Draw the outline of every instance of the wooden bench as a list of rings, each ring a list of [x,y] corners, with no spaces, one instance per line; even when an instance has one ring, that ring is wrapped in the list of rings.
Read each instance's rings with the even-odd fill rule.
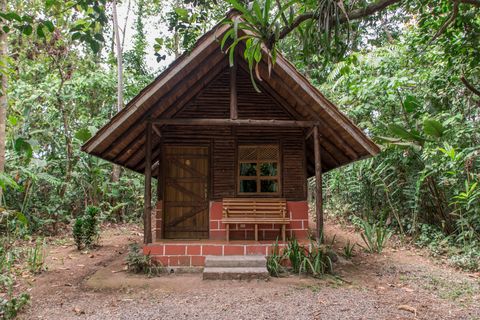
[[[283,242],[286,238],[286,225],[290,223],[290,222],[287,212],[287,203],[285,199],[273,198],[223,198],[223,214],[222,221],[226,226],[226,237],[228,242],[229,239],[230,224],[253,224],[255,227],[255,241],[258,241],[258,224],[278,224],[282,225],[281,230]]]

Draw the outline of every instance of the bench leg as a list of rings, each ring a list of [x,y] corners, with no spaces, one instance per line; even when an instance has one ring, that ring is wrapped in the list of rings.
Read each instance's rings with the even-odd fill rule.
[[[226,227],[226,240],[228,243],[229,239],[229,226],[230,226],[227,222]]]
[[[255,241],[258,241],[258,226],[259,225],[255,224]]]
[[[282,239],[284,243],[286,240],[286,227],[284,223],[282,226]]]

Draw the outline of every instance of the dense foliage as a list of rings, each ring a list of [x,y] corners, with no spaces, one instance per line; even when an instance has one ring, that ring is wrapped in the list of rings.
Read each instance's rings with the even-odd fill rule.
[[[383,148],[382,153],[375,158],[360,162],[329,173],[327,184],[328,191],[327,196],[330,212],[346,216],[355,215],[371,220],[384,221],[401,233],[416,236],[421,245],[431,245],[436,250],[444,250],[453,245],[452,259],[456,264],[474,269],[478,268],[480,260],[480,190],[478,186],[480,179],[480,129],[478,120],[480,116],[480,97],[466,87],[461,80],[463,76],[478,85],[480,79],[479,52],[480,20],[477,15],[476,20],[462,21],[438,43],[428,45],[421,39],[421,27],[412,24],[396,42],[375,49],[351,54],[346,60],[335,65],[321,86],[331,99],[337,102],[359,126],[366,129]]]

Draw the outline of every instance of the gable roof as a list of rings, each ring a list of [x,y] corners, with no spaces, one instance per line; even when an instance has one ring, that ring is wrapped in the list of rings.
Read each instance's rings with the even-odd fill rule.
[[[170,118],[204,89],[228,66],[228,59],[220,47],[219,40],[230,27],[226,24],[218,24],[199,39],[190,52],[186,52],[178,58],[150,84],[135,97],[90,139],[82,147],[83,151],[138,172],[143,172],[144,163],[145,124],[147,119]],[[326,154],[322,162],[324,172],[363,158],[377,154],[381,149],[374,143],[333,104],[327,99],[279,53],[275,64],[269,75],[267,63],[263,60],[259,65],[259,72],[262,78],[261,85],[262,89],[269,89],[269,93],[286,108],[291,110],[298,120],[312,120],[320,123],[322,153]],[[237,57],[240,66],[245,65],[245,61]]]

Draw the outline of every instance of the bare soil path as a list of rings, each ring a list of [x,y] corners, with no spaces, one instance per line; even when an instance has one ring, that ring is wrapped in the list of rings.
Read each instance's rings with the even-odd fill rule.
[[[129,225],[108,228],[102,232],[101,247],[88,253],[79,253],[71,243],[49,247],[48,271],[38,276],[31,286],[32,304],[20,315],[21,319],[252,319],[480,319],[480,281],[477,275],[460,272],[427,257],[424,251],[412,248],[390,246],[380,255],[366,254],[357,247],[356,254],[350,262],[342,258],[335,266],[337,277],[330,276],[320,279],[292,276],[264,281],[201,281],[201,274],[166,275],[154,278],[127,274],[123,270],[128,243],[141,240],[139,227]],[[328,220],[326,230],[327,239],[335,239],[334,246],[339,254],[347,241],[361,243],[360,237],[352,229],[344,228]]]

